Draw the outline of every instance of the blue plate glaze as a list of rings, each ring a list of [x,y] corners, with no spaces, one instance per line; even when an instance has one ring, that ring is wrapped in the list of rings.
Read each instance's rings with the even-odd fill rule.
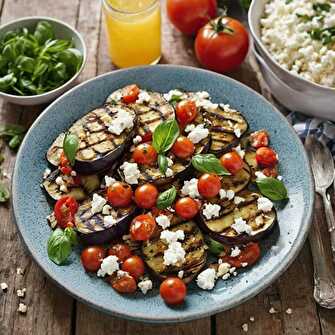
[[[90,80],[74,88],[50,105],[38,118],[30,129],[22,144],[17,157],[13,180],[13,207],[18,228],[32,256],[50,278],[74,297],[102,311],[124,318],[152,322],[179,322],[204,317],[233,307],[256,295],[282,274],[298,254],[308,234],[313,206],[313,183],[306,155],[299,139],[284,117],[260,95],[238,82],[224,76],[207,71],[188,67],[159,65],[150,67],[142,67],[111,72]],[[271,135],[271,142],[280,157],[280,172],[288,189],[290,200],[284,209],[278,209],[279,226],[262,244],[262,258],[254,267],[242,271],[238,276],[226,281],[219,280],[214,290],[209,292],[198,289],[195,284],[191,285],[186,301],[183,305],[176,308],[170,308],[163,303],[156,288],[145,296],[139,293],[134,296],[123,296],[118,294],[103,281],[85,273],[80,263],[78,250],[72,254],[70,266],[57,266],[48,259],[46,245],[50,232],[45,217],[51,212],[46,196],[40,187],[41,177],[46,166],[45,154],[55,137],[70,126],[73,122],[92,109],[102,104],[111,91],[134,82],[144,88],[165,92],[176,87],[191,91],[205,90],[210,93],[214,102],[224,102],[241,111],[247,119],[252,130],[266,128]]]

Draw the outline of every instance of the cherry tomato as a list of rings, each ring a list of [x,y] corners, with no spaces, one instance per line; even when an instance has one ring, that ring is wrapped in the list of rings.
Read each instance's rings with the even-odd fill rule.
[[[132,255],[132,253],[128,245],[123,243],[119,243],[112,245],[108,250],[108,256],[113,255],[117,256],[120,261],[122,262],[124,261]]]
[[[195,50],[197,58],[203,66],[211,70],[222,73],[233,71],[243,62],[248,52],[249,46],[249,40],[248,33],[244,26],[237,20],[227,17],[220,17],[206,24],[198,33],[195,42]]]
[[[157,153],[153,147],[153,146],[147,143],[145,143],[137,146],[133,152],[132,157],[136,163],[146,165],[153,165],[157,160]]]
[[[267,167],[271,168],[275,166],[278,162],[278,160],[276,152],[272,149],[268,147],[260,147],[262,148],[258,148],[256,152],[256,160],[259,165],[263,167]]]
[[[156,223],[154,219],[151,215],[147,214],[143,214],[134,218],[130,226],[130,233],[132,240],[140,241],[144,241],[149,240],[152,235],[154,232],[156,227]]]
[[[63,150],[60,157],[59,166],[59,168],[62,173],[66,175],[70,175],[72,171],[72,169],[70,165],[70,163]]]
[[[122,101],[125,103],[134,103],[137,99],[140,92],[140,90],[139,88],[135,83],[124,88],[124,92],[122,97]]]
[[[222,165],[232,174],[234,175],[238,172],[243,168],[243,161],[239,154],[237,152],[233,151],[232,151],[221,156],[220,160]]]
[[[152,141],[152,133],[153,132],[150,131],[146,132],[142,137],[141,135],[142,139],[141,143],[144,143]]]
[[[223,262],[227,262],[228,263],[232,266],[238,268],[242,267],[242,263],[246,263],[249,265],[251,265],[257,262],[260,257],[260,248],[258,243],[254,242],[249,242],[243,249],[241,246],[241,252],[237,257],[225,256],[221,257]]]
[[[186,159],[190,157],[191,157],[195,150],[195,147],[191,140],[190,141],[187,137],[181,136],[180,137],[179,136],[171,149],[172,153],[177,157],[182,159]]]
[[[186,296],[187,290],[185,283],[179,278],[177,277],[171,277],[166,279],[161,283],[160,288],[160,294],[163,299],[167,304],[174,305],[181,304],[184,300]]]
[[[176,116],[179,123],[183,126],[184,126],[192,122],[197,116],[197,108],[195,102],[191,100],[183,100],[177,104],[176,109]]]
[[[136,281],[132,276],[128,275],[118,278],[114,279],[111,280],[111,285],[117,292],[122,293],[133,293],[136,291],[137,287]]]
[[[266,168],[262,170],[263,174],[268,177],[271,177],[276,178],[278,176],[278,172],[276,167],[272,167],[274,168]]]
[[[212,18],[216,17],[217,9],[217,5],[216,0],[167,0],[167,13],[170,20],[175,27],[182,32],[186,34],[190,35],[194,34]]]
[[[154,207],[156,204],[157,198],[159,193],[157,189],[153,184],[147,183],[146,184],[139,186],[135,191],[135,201],[137,205],[141,208],[149,209],[150,208]]]
[[[99,246],[91,246],[84,249],[81,254],[81,260],[82,264],[86,271],[90,272],[94,272],[98,271],[105,256],[105,249]]]
[[[72,197],[70,196],[64,196],[57,201],[54,207],[54,211],[55,217],[60,228],[66,228],[70,223],[70,226],[73,225],[74,217],[78,209],[78,204],[76,200]]]
[[[175,209],[177,214],[184,219],[188,220],[193,218],[194,217],[195,217],[199,210],[199,204],[193,199],[189,197],[185,197],[178,200],[175,205]]]
[[[130,205],[132,201],[133,192],[131,186],[123,182],[119,182],[117,181],[107,188],[107,198],[110,204],[115,207],[126,207]]]
[[[264,130],[260,130],[251,134],[250,137],[251,146],[255,148],[266,147],[269,145],[269,137],[268,133]]]
[[[135,255],[128,258],[123,262],[122,266],[122,270],[127,272],[133,277],[137,280],[142,276],[143,276],[145,269],[143,260],[139,257],[140,256]]]
[[[208,198],[215,197],[219,192],[221,188],[221,182],[220,177],[214,174],[204,174],[199,178],[198,183],[198,190],[201,196]]]

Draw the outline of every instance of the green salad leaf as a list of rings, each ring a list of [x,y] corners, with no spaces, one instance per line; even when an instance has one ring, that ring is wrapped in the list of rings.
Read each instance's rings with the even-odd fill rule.
[[[167,151],[171,148],[178,137],[180,133],[179,128],[177,121],[175,119],[171,120],[165,121],[158,125],[155,130],[153,134],[153,140],[152,144],[154,148],[159,154],[163,153]]]
[[[192,157],[192,164],[195,169],[203,173],[211,173],[219,175],[230,175],[230,173],[224,168],[220,162],[220,160],[213,154],[198,154]]]
[[[167,170],[168,166],[168,161],[166,156],[162,154],[159,154],[158,157],[158,163],[159,169],[162,174],[165,174]]]
[[[173,185],[171,188],[163,192],[158,196],[157,203],[157,208],[160,209],[164,209],[172,205],[176,197],[177,193],[177,191],[175,187]]]
[[[283,182],[282,181],[272,177],[265,177],[267,178],[258,179],[257,178],[256,183],[261,193],[266,197],[273,201],[279,201],[283,200],[288,199],[288,193],[286,188]]]

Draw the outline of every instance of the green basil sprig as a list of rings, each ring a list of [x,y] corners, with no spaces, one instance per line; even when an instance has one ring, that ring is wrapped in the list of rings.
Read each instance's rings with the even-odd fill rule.
[[[197,154],[199,155],[195,155],[192,159],[192,164],[195,169],[201,172],[206,173],[211,173],[219,175],[230,175],[230,174],[222,165],[219,159],[213,154]]]
[[[7,142],[9,147],[14,150],[18,148],[22,141],[26,130],[23,126],[15,124],[11,124],[7,123],[9,124],[0,124],[0,137],[4,138]]]
[[[76,232],[71,228],[67,228],[64,230],[58,228],[53,231],[47,243],[47,249],[49,258],[57,265],[61,265],[65,264],[72,251],[72,247],[77,244],[77,239]]]
[[[224,251],[224,245],[219,242],[215,240],[214,240],[208,236],[205,239],[206,243],[208,247],[209,252],[213,254],[214,255],[218,255],[222,252]]]
[[[177,191],[175,187],[173,185],[171,188],[163,192],[158,196],[157,203],[157,208],[160,209],[164,209],[172,205],[176,197],[177,193]]]
[[[153,134],[153,140],[152,144],[157,153],[161,154],[166,152],[171,148],[178,137],[180,133],[179,128],[177,121],[175,119],[171,120],[165,121],[158,125],[155,130]]]
[[[162,154],[159,154],[158,157],[158,163],[159,169],[162,174],[165,174],[167,170],[168,166],[168,160],[166,156]]]
[[[70,162],[71,165],[73,166],[75,162],[75,158],[79,145],[79,139],[77,135],[68,133],[64,136],[63,147],[64,153]]]
[[[275,178],[271,177],[267,177],[267,178],[258,179],[257,178],[256,183],[261,193],[265,196],[273,201],[279,201],[283,200],[288,199],[288,195],[287,190],[283,182]]]
[[[4,184],[0,183],[0,202],[3,203],[8,201],[10,197],[10,193],[8,189]]]

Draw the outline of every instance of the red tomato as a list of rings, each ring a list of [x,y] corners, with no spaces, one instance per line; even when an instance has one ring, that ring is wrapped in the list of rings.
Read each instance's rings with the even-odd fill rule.
[[[122,270],[127,272],[133,277],[137,280],[142,276],[143,276],[145,269],[143,260],[139,257],[140,256],[135,255],[128,258],[123,262],[122,266]]]
[[[105,249],[99,246],[92,246],[84,249],[81,254],[81,260],[82,264],[86,271],[90,272],[94,272],[98,271],[105,256]]]
[[[184,300],[186,296],[187,290],[185,283],[179,278],[177,277],[171,277],[166,279],[161,283],[160,288],[160,294],[163,299],[167,304],[174,305],[181,304]]]
[[[129,104],[127,103],[132,103],[136,101],[140,92],[140,90],[139,88],[135,83],[124,88],[122,99],[123,102]]]
[[[111,285],[117,292],[122,293],[133,293],[136,291],[137,287],[136,281],[132,276],[128,275],[118,278],[110,280]]]
[[[146,165],[153,165],[157,160],[157,153],[153,147],[153,146],[147,143],[145,143],[137,146],[133,152],[132,157],[136,163]]]
[[[112,245],[108,250],[108,256],[113,255],[117,256],[120,261],[122,262],[124,261],[132,255],[132,253],[128,245],[123,243],[119,243]]]
[[[184,100],[180,102],[179,102],[176,107],[176,116],[179,123],[183,126],[184,126],[190,123],[196,118],[197,114],[197,108],[195,102],[191,100]]]
[[[265,176],[270,177],[276,178],[278,176],[278,172],[276,167],[272,167],[274,168],[266,168],[262,170],[264,171],[262,171]]]
[[[189,197],[185,197],[178,200],[175,205],[175,209],[177,214],[184,219],[188,220],[193,218],[194,217],[195,217],[199,210],[199,204],[193,199]]]
[[[137,205],[141,208],[149,209],[150,208],[154,207],[156,204],[157,198],[159,193],[157,189],[153,184],[147,183],[146,184],[139,186],[135,191],[135,201]]]
[[[153,132],[150,131],[146,132],[142,137],[141,135],[142,139],[141,143],[144,143],[152,141],[152,133]]]
[[[182,159],[186,159],[190,157],[191,157],[195,150],[195,147],[191,140],[190,141],[187,137],[181,136],[180,137],[179,136],[171,149],[172,153],[177,157]]]
[[[251,146],[255,148],[266,147],[269,145],[269,137],[268,133],[264,130],[260,130],[260,131],[255,132],[250,135]]]
[[[145,241],[149,239],[151,239],[150,238],[154,232],[156,227],[156,223],[154,219],[151,215],[147,214],[143,214],[134,218],[130,226],[130,233],[132,240],[141,241]]]
[[[258,243],[254,242],[249,242],[243,249],[241,246],[241,252],[237,257],[225,256],[221,257],[223,261],[228,263],[232,266],[238,268],[242,267],[242,263],[246,263],[249,265],[251,265],[257,262],[260,257],[260,248]]]
[[[217,5],[216,0],[167,0],[167,13],[170,20],[175,27],[182,32],[186,34],[190,35],[194,34],[212,18],[216,17],[217,9]]]
[[[59,166],[59,168],[62,173],[66,175],[70,175],[72,171],[72,169],[70,165],[70,163],[63,150],[60,157]]]
[[[57,201],[54,207],[54,211],[55,217],[60,228],[66,228],[69,224],[69,222],[71,227],[73,224],[75,213],[77,212],[78,208],[78,204],[76,200],[72,197],[70,196],[64,196]]]
[[[222,165],[232,174],[234,175],[238,172],[243,168],[243,161],[239,154],[237,152],[233,151],[232,151],[221,156],[220,160]]]
[[[117,181],[107,188],[107,198],[110,204],[115,207],[126,207],[130,205],[132,201],[133,192],[131,186],[123,182],[119,182]]]
[[[214,174],[204,174],[199,178],[198,183],[198,190],[201,196],[208,198],[215,197],[219,192],[221,188],[221,182],[220,177]]]
[[[278,160],[276,152],[272,149],[268,147],[260,147],[262,148],[258,148],[256,152],[256,159],[258,164],[263,167],[267,167],[271,168],[275,166],[278,162]]]
[[[206,24],[198,33],[195,42],[195,50],[197,58],[203,66],[211,70],[222,73],[233,71],[242,63],[248,53],[249,43],[248,33],[244,26],[237,20],[227,17],[220,17]]]

